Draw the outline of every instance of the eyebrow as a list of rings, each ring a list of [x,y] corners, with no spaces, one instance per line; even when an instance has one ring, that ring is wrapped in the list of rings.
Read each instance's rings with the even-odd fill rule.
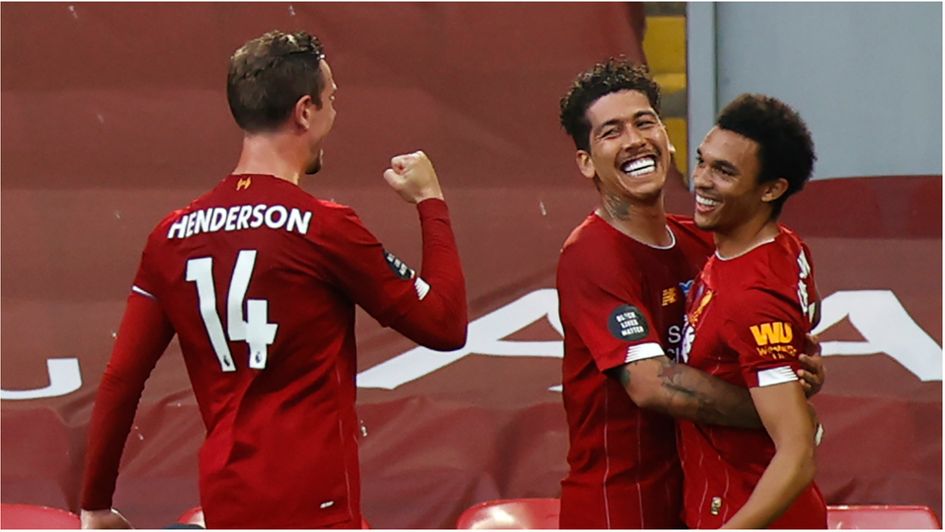
[[[739,169],[733,164],[726,160],[722,159],[717,159],[712,162],[712,165],[716,167],[721,168],[733,174],[740,174]],[[697,158],[704,160],[703,155],[701,148],[697,148],[696,153]]]
[[[618,126],[621,124],[622,120],[618,118],[614,118],[609,120],[608,120],[594,128],[594,133],[600,133],[604,129],[610,126]]]
[[[605,128],[609,126],[619,125],[623,120],[622,118],[618,117],[606,121],[593,130],[596,133],[598,133]],[[656,113],[651,110],[645,109],[636,112],[631,116],[631,120],[639,118],[643,116],[649,116],[657,118]]]

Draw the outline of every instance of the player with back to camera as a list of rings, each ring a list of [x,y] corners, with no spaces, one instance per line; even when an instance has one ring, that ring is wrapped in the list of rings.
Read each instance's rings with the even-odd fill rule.
[[[231,56],[226,90],[232,114],[245,133],[237,168],[210,191],[161,221],[147,240],[109,364],[101,381],[92,418],[83,487],[81,521],[84,528],[129,526],[125,518],[111,508],[119,462],[144,383],[173,336],[177,335],[207,433],[199,457],[199,491],[207,525],[213,528],[361,528],[356,387],[355,305],[423,346],[443,350],[457,349],[466,343],[467,314],[464,280],[447,209],[432,163],[422,151],[394,157],[382,176],[405,201],[417,204],[423,239],[423,269],[419,275],[382,247],[349,207],[315,198],[297,186],[304,175],[318,173],[323,161],[323,143],[334,125],[336,85],[320,41],[310,34],[273,31],[245,43]]]
[[[580,74],[561,102],[561,124],[575,142],[577,169],[595,184],[601,203],[569,236],[562,249],[557,272],[560,317],[564,330],[563,399],[569,428],[568,475],[562,482],[560,528],[682,528],[682,474],[676,447],[674,416],[706,423],[744,427],[761,427],[747,390],[674,361],[680,347],[686,292],[713,249],[711,234],[699,230],[690,218],[665,213],[662,192],[672,161],[669,139],[659,114],[660,90],[644,67],[613,58]],[[824,381],[821,357],[807,357],[810,372],[803,372],[813,395]]]

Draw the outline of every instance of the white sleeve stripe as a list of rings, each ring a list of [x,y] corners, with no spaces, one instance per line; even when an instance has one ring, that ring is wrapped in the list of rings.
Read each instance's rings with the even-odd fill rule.
[[[133,285],[132,287],[132,291],[155,300],[157,299],[154,295],[142,289],[137,286]]]
[[[788,366],[783,366],[781,367],[773,368],[760,371],[757,374],[759,387],[764,387],[798,380],[798,378],[792,369]]]
[[[664,352],[660,344],[653,342],[639,344],[628,347],[627,354],[624,364],[636,361],[659,356],[663,356]]]
[[[430,285],[424,281],[423,281],[419,276],[415,278],[415,287],[418,297],[418,299],[422,301],[428,293],[430,289]]]

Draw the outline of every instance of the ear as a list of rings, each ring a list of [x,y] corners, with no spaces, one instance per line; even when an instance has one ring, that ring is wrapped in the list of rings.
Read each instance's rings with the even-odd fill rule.
[[[312,97],[309,95],[305,95],[298,99],[293,109],[292,117],[294,124],[303,129],[308,130],[314,117],[313,114],[314,113]]]
[[[580,172],[585,178],[592,179],[596,178],[596,170],[595,168],[589,152],[582,150],[578,150],[576,153],[576,162]]]
[[[789,182],[784,178],[778,178],[774,180],[767,182],[762,185],[763,191],[761,198],[763,202],[767,202],[769,203],[774,201],[781,197],[789,188]]]

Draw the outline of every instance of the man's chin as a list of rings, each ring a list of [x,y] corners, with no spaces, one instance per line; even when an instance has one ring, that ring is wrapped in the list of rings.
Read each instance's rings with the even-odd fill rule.
[[[661,197],[665,183],[665,176],[655,176],[644,182],[637,182],[625,178],[621,180],[621,184],[629,196],[639,200],[648,201]]]
[[[693,220],[696,226],[700,229],[706,231],[712,231],[716,224],[710,219],[697,213],[694,213]]]
[[[662,198],[663,192],[662,186],[655,184],[643,186],[638,186],[626,189],[626,195],[631,201],[648,204],[653,202],[658,201]]]

